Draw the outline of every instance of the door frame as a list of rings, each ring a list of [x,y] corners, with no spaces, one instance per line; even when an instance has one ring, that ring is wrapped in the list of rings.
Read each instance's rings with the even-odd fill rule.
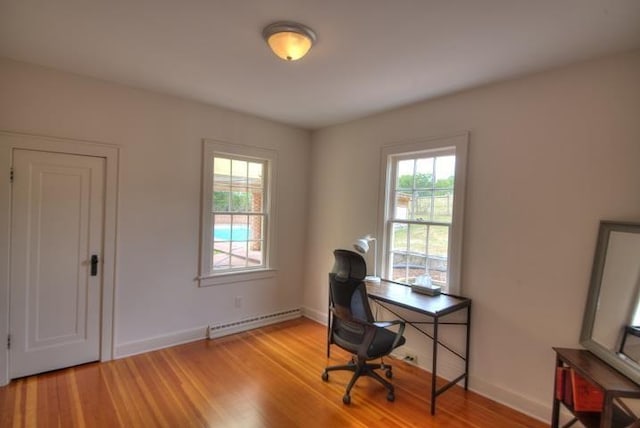
[[[103,278],[101,298],[101,318],[100,361],[113,360],[114,342],[114,303],[116,283],[117,222],[119,161],[120,147],[112,144],[17,133],[0,130],[0,315],[0,387],[9,383],[9,351],[5,341],[9,334],[10,304],[10,273],[11,187],[10,177],[13,149],[21,149],[100,157],[105,158],[105,189],[103,263]]]

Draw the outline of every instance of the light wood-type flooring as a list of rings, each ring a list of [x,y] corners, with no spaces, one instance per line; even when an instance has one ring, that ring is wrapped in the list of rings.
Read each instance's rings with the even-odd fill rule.
[[[429,415],[429,373],[402,361],[386,359],[394,365],[395,402],[387,402],[384,388],[370,378],[361,378],[352,392],[352,404],[342,404],[343,390],[351,375],[346,372],[332,372],[328,382],[321,381],[321,373],[327,362],[325,347],[326,328],[318,323],[302,318],[215,340],[203,340],[104,363],[94,363],[15,380],[0,389],[0,427],[236,427],[243,428],[266,427],[489,427],[493,428],[542,427],[547,425],[458,386],[453,387],[438,398],[436,416]],[[333,346],[329,364],[341,364],[350,356]]]

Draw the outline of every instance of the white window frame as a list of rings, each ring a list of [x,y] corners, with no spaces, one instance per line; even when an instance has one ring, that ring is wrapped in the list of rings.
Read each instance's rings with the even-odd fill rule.
[[[275,217],[275,177],[277,158],[277,152],[268,149],[245,145],[228,143],[209,139],[204,139],[203,144],[202,185],[201,204],[200,245],[200,256],[198,281],[200,286],[207,286],[249,281],[273,277],[275,273]],[[265,163],[266,169],[265,174],[264,217],[265,221],[264,240],[264,266],[222,270],[218,272],[214,272],[212,264],[212,233],[211,209],[213,202],[213,159],[215,155],[232,157],[247,160],[254,159]]]
[[[381,237],[382,248],[375,262],[383,267],[380,271],[383,278],[391,278],[392,276],[388,263],[391,244],[391,211],[393,204],[390,198],[395,194],[394,190],[393,163],[400,158],[412,158],[418,155],[441,156],[445,154],[455,154],[456,158],[455,170],[454,197],[452,220],[450,228],[448,255],[448,294],[460,294],[462,290],[461,279],[464,209],[466,185],[466,171],[469,133],[463,133],[450,136],[432,138],[416,142],[383,146],[381,150],[381,163],[379,208],[378,215],[379,221],[377,234]]]

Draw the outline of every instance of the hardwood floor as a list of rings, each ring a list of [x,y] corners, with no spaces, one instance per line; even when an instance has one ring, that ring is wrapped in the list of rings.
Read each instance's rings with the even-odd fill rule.
[[[16,380],[0,390],[0,427],[264,427],[543,427],[547,425],[476,394],[456,386],[439,397],[436,416],[429,416],[429,374],[415,367],[393,359],[396,400],[390,403],[382,386],[368,378],[360,379],[352,392],[352,403],[348,406],[342,404],[342,395],[350,373],[333,371],[328,382],[321,381],[321,373],[327,362],[325,351],[326,330],[324,326],[303,318],[216,340],[204,340],[105,363],[94,363]],[[330,364],[344,363],[350,356],[333,346]]]

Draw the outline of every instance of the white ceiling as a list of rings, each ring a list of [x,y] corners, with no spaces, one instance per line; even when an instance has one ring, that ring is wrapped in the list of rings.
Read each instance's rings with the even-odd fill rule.
[[[0,0],[0,56],[206,102],[308,129],[315,129],[456,91],[615,52],[640,48],[640,0]],[[289,64],[273,56],[260,36],[264,26],[277,20],[293,20],[308,25],[317,32],[318,42],[306,58]]]

